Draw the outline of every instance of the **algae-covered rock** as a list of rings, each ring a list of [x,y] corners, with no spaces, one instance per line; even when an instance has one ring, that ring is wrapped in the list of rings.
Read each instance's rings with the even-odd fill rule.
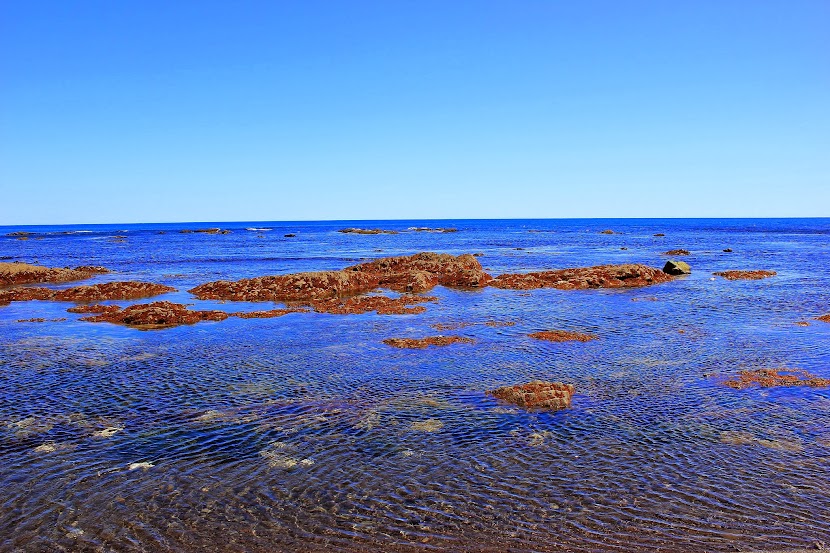
[[[666,262],[663,268],[663,272],[670,275],[676,276],[678,275],[691,274],[691,268],[686,262],[674,260],[670,260]]]

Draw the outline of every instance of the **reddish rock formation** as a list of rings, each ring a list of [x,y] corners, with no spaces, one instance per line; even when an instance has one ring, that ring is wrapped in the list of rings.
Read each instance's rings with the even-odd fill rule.
[[[457,343],[474,343],[474,339],[458,336],[436,336],[418,339],[402,338],[391,338],[383,340],[383,343],[396,348],[413,349],[424,349],[430,346],[445,346]]]
[[[639,287],[671,281],[671,276],[657,269],[637,264],[625,264],[621,265],[608,265],[519,274],[506,274],[500,275],[489,285],[505,289],[524,290],[540,288],[555,288],[563,290],[598,288],[612,288]]]
[[[601,235],[602,234],[610,235],[617,234],[616,232],[610,229],[606,229],[606,230],[601,231]]]
[[[742,370],[737,377],[724,382],[725,385],[739,390],[751,387],[756,384],[761,387],[784,387],[795,386],[826,387],[830,386],[830,379],[820,378],[802,369],[792,369],[783,368],[779,369]]]
[[[103,267],[83,266],[74,269],[64,268],[50,268],[24,263],[12,263],[0,262],[0,286],[7,286],[20,284],[65,282],[69,281],[86,279],[96,274],[107,273],[111,271]]]
[[[571,399],[574,392],[574,386],[570,384],[538,381],[534,381],[527,384],[504,387],[488,392],[488,394],[494,397],[526,409],[536,409],[555,410],[568,408],[571,404]]]
[[[830,323],[830,314],[829,314],[821,316],[817,317],[816,316],[816,320],[823,321],[821,322],[826,322]]]
[[[424,296],[404,295],[397,298],[391,298],[384,296],[357,296],[343,300],[335,299],[312,302],[311,305],[317,313],[340,314],[360,314],[375,311],[380,315],[407,314],[416,314],[424,312],[426,308],[422,306],[409,307],[409,305],[427,302],[437,301],[437,297],[431,296]]]
[[[114,313],[120,311],[121,307],[114,305],[89,304],[87,305],[81,305],[73,307],[67,309],[67,312],[74,313],[94,313],[98,314],[103,313]]]
[[[339,233],[354,234],[372,235],[381,234],[398,234],[398,231],[393,230],[375,229],[349,228],[339,229]]]
[[[153,296],[173,291],[175,288],[152,283],[131,281],[124,281],[85,286],[79,286],[61,290],[57,290],[40,287],[15,288],[10,290],[0,291],[0,302],[41,300],[48,301],[91,302],[99,301],[135,299]]]
[[[712,274],[723,277],[731,281],[745,279],[757,280],[774,276],[778,273],[774,271],[762,270],[727,270],[729,271],[716,272]]]
[[[493,278],[485,273],[476,259],[469,255],[454,256],[447,254],[422,253],[409,256],[383,258],[375,261],[352,266],[340,271],[313,272],[261,277],[236,281],[216,281],[197,286],[189,291],[200,299],[217,299],[247,301],[311,302],[356,295],[367,292],[380,286],[403,292],[419,292],[428,290],[437,285],[468,287],[483,286]]]
[[[551,331],[544,331],[533,333],[529,335],[532,338],[553,342],[560,342],[573,341],[586,342],[598,339],[595,335],[583,333],[560,330],[553,330]]]
[[[229,315],[221,311],[195,311],[187,309],[185,305],[164,301],[133,305],[119,311],[81,318],[82,321],[97,322],[107,322],[120,324],[141,329],[156,329],[188,324],[194,324],[201,321],[221,321],[227,319]]]
[[[264,311],[240,312],[231,313],[228,315],[244,319],[257,318],[270,318],[279,317],[291,313],[309,312],[307,309],[297,308],[289,308],[285,309],[276,309]]]
[[[675,250],[670,250],[666,252],[664,252],[664,255],[677,256],[682,255],[686,256],[690,255],[690,251],[683,249],[673,249]]]

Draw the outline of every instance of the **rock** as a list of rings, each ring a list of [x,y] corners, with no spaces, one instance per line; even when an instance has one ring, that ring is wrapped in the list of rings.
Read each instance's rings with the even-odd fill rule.
[[[504,387],[489,391],[488,394],[496,398],[526,409],[556,410],[569,408],[574,390],[574,385],[552,382],[534,381],[527,384]]]
[[[109,273],[110,271],[103,267],[81,266],[74,269],[64,268],[50,268],[18,262],[0,262],[0,286],[5,286],[36,283],[55,283],[86,279],[98,274]]]
[[[610,229],[606,229],[606,230],[601,231],[601,235],[602,234],[610,235],[617,234],[616,232]]]
[[[418,339],[402,338],[391,338],[383,340],[384,343],[395,348],[416,349],[425,349],[430,346],[445,346],[457,343],[474,343],[474,339],[458,336],[436,336]]]
[[[61,290],[38,287],[17,288],[4,291],[0,291],[0,302],[41,300],[46,301],[59,301],[82,302],[86,303],[98,301],[135,299],[154,296],[176,290],[171,287],[152,283],[132,281],[123,281],[84,286],[79,286]]]
[[[114,305],[90,304],[88,305],[82,305],[73,307],[67,309],[67,312],[74,313],[94,313],[98,314],[103,313],[113,313],[121,310],[121,307]]]
[[[185,305],[164,301],[145,304],[139,304],[130,306],[122,310],[83,318],[80,320],[91,322],[107,322],[119,324],[146,330],[151,329],[166,328],[179,325],[192,324],[202,321],[221,321],[227,319],[229,315],[221,311],[198,311],[188,310]]]
[[[652,236],[656,237],[663,237],[666,235],[663,233],[657,233]]]
[[[555,288],[563,290],[568,290],[598,288],[614,288],[641,287],[671,281],[671,277],[660,270],[637,264],[624,264],[620,265],[607,265],[583,268],[577,268],[519,274],[506,274],[500,275],[490,282],[490,286],[504,289],[525,290],[540,288]]]
[[[783,368],[779,369],[769,369],[743,370],[735,377],[724,382],[725,385],[739,390],[751,387],[756,384],[760,387],[786,387],[795,386],[826,387],[830,386],[830,379],[820,378],[802,369],[792,369]]]
[[[285,234],[284,237],[288,238],[292,238],[297,236],[296,234],[290,233],[289,234]]]
[[[389,257],[358,265],[347,267],[345,271],[368,273],[377,275],[380,286],[399,291],[412,292],[426,291],[438,284],[445,286],[472,288],[486,286],[493,278],[485,273],[477,259],[469,253],[457,256],[428,252],[422,252],[411,256]]]
[[[670,250],[666,252],[664,252],[664,255],[675,256],[686,256],[690,255],[690,251],[683,249],[673,249],[675,250]]]
[[[816,316],[816,320],[823,321],[821,322],[826,322],[830,323],[830,314],[829,314],[821,316],[817,317]]]
[[[712,274],[723,277],[730,281],[747,279],[752,280],[758,280],[774,276],[778,273],[774,271],[764,270],[727,270],[729,271],[716,272]]]
[[[373,235],[380,234],[398,234],[398,231],[393,230],[375,229],[349,228],[345,228],[337,231],[341,233],[354,234]]]
[[[667,261],[663,268],[663,272],[667,274],[676,276],[678,275],[691,274],[691,270],[689,265],[685,262],[681,261],[669,260],[671,261]]]
[[[228,314],[231,316],[245,319],[258,318],[270,318],[279,317],[291,313],[305,313],[309,310],[301,308],[289,308],[287,309],[276,309],[264,311],[240,312],[236,312]]]
[[[411,230],[417,232],[445,233],[453,233],[458,232],[458,228],[444,228],[416,227],[412,227],[407,230]]]
[[[598,339],[595,335],[583,333],[560,330],[553,330],[551,331],[544,331],[533,333],[529,335],[532,338],[553,342],[559,342],[574,341],[585,342]]]
[[[628,248],[626,247],[621,247],[620,250],[628,250]]]
[[[723,252],[727,253],[731,253],[733,250],[730,248],[725,248],[727,249],[723,249]]]
[[[204,228],[202,229],[183,229],[179,231],[179,233],[186,234],[194,233],[209,234],[229,234],[232,232],[229,230],[218,228]]]
[[[423,312],[427,309],[422,306],[409,307],[413,304],[436,301],[437,297],[427,296],[403,295],[397,298],[391,298],[384,296],[357,296],[343,300],[335,299],[312,302],[311,305],[316,312],[332,314],[360,314],[374,311],[381,315],[391,315],[418,314]]]

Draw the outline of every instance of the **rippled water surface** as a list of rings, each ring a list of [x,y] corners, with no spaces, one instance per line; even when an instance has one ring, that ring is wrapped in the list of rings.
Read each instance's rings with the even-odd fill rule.
[[[0,308],[0,551],[274,551],[278,550],[707,551],[772,550],[830,544],[830,390],[810,388],[733,390],[721,382],[742,369],[792,367],[830,379],[830,324],[812,319],[830,312],[830,219],[806,220],[628,220],[281,223],[0,228],[0,257],[52,266],[104,265],[117,272],[87,281],[148,280],[179,289],[161,298],[229,311],[279,306],[197,301],[186,290],[205,281],[343,267],[367,259],[425,251],[475,253],[491,274],[628,262],[663,266],[666,249],[688,248],[693,274],[665,284],[635,290],[535,291],[435,289],[424,314],[396,316],[296,313],[273,319],[233,319],[155,331],[81,322],[62,302],[23,302]],[[536,379],[560,381],[576,385],[572,409],[553,413],[528,413],[485,396],[486,390]],[[475,325],[443,333],[473,337],[477,342],[424,350],[397,350],[382,343],[383,338],[436,336],[433,323],[515,321],[514,327]],[[396,235],[354,235],[335,232],[343,227],[456,226],[457,233],[404,232]],[[529,339],[529,333],[550,328],[596,333],[596,342],[555,344]],[[766,280],[731,282],[711,275],[725,269],[772,269],[779,274]],[[225,235],[180,234],[180,228],[230,228]],[[21,230],[37,232],[24,241],[4,235]]]

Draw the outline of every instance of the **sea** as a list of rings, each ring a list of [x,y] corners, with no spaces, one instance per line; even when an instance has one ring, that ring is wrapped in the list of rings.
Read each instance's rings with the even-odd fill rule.
[[[637,289],[555,290],[454,289],[436,286],[424,313],[406,315],[293,313],[273,319],[233,319],[155,330],[80,321],[62,302],[14,302],[0,312],[0,551],[255,552],[292,551],[650,551],[719,552],[830,548],[830,388],[790,387],[734,389],[723,384],[744,370],[789,368],[830,379],[830,324],[815,318],[830,313],[830,219],[613,219],[267,222],[0,227],[0,259],[54,266],[103,265],[114,272],[57,287],[137,279],[176,287],[176,291],[156,298],[114,303],[122,306],[164,300],[229,311],[272,309],[281,305],[196,300],[187,290],[207,281],[336,269],[377,258],[422,252],[473,253],[491,275],[609,264],[638,263],[661,268],[669,258],[687,261],[693,272],[667,283]],[[526,411],[488,396],[491,389],[537,380],[574,384],[572,407],[554,412]],[[383,339],[459,335],[475,342],[413,350],[390,348]],[[529,333],[555,329],[592,333],[598,340],[552,344],[530,338]],[[712,274],[733,269],[777,271],[771,279],[730,281]],[[396,229],[397,234],[344,234],[345,227]],[[212,227],[231,231],[224,234],[182,233]],[[680,247],[691,254],[676,258],[663,253]],[[455,228],[458,232],[427,232],[423,228]],[[458,329],[438,331],[432,326],[460,324]]]

